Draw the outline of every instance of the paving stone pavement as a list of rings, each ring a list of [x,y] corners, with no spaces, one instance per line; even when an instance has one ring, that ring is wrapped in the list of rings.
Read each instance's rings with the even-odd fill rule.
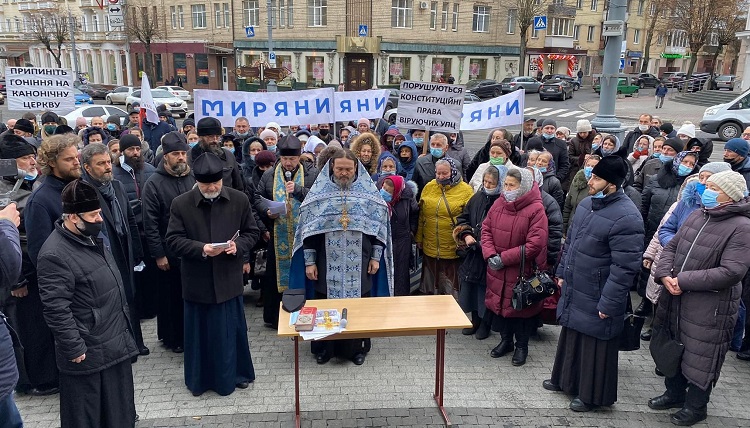
[[[647,399],[663,392],[663,379],[655,376],[647,342],[639,351],[620,354],[618,401],[613,407],[583,414],[575,413],[567,409],[571,397],[543,390],[540,383],[550,375],[559,332],[559,327],[545,326],[531,343],[526,366],[512,367],[509,357],[491,359],[488,352],[500,341],[497,333],[482,342],[453,330],[448,333],[446,342],[445,405],[455,427],[551,427],[555,426],[594,427],[669,427],[669,413],[649,410]],[[253,294],[246,299],[246,313],[249,329],[248,335],[257,379],[249,388],[224,397],[210,392],[194,398],[184,385],[182,355],[165,350],[155,339],[156,320],[142,321],[144,337],[152,355],[140,358],[134,366],[136,405],[140,418],[139,427],[293,427],[294,400],[293,341],[276,337],[275,331],[262,326],[262,309],[254,306]],[[359,367],[348,361],[332,361],[322,366],[316,364],[307,344],[301,344],[301,402],[303,427],[442,427],[442,420],[430,395],[434,385],[434,365],[435,339],[431,337],[373,338],[373,347],[364,365]],[[711,397],[709,417],[701,427],[750,427],[750,409],[747,405],[747,387],[750,383],[750,364],[737,360],[731,352],[727,357],[720,380]],[[26,427],[59,427],[59,396],[45,397],[15,396]]]

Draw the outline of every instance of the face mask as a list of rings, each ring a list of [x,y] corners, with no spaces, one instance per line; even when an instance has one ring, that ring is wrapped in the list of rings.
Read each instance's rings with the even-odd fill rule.
[[[272,152],[276,152],[276,150],[277,146],[275,145],[271,146],[267,146],[267,150],[271,151]]]
[[[430,148],[430,152],[433,157],[437,158],[441,158],[443,155],[443,150],[440,148]]]
[[[584,167],[583,172],[584,170],[584,175],[587,180],[591,178],[593,169],[593,167]]]
[[[490,196],[496,195],[500,193],[501,188],[499,185],[492,189],[487,190],[489,189],[483,188],[483,189],[485,193],[486,194]]]
[[[680,164],[677,172],[679,176],[687,176],[692,170],[693,169],[684,165]]]
[[[256,155],[251,154],[250,156],[251,160],[255,160],[256,156]]]
[[[58,127],[55,125],[45,125],[44,128],[45,133],[48,135],[52,135],[56,129]]]
[[[733,166],[734,166],[740,162],[741,160],[741,158],[731,159],[724,157],[723,160],[724,162],[728,163]]]
[[[520,188],[515,190],[509,191],[503,191],[503,194],[505,198],[508,202],[512,202],[516,200],[518,197],[520,192]]]
[[[196,142],[190,142],[188,143],[191,148],[195,147],[198,143],[198,141],[194,141]]]
[[[243,138],[247,136],[248,136],[249,132],[240,133],[238,132],[237,134],[238,136]]]
[[[77,222],[75,227],[85,236],[94,237],[98,236],[102,229],[104,223],[91,223],[86,221],[81,218],[83,225],[84,226],[80,226]]]
[[[384,201],[388,203],[392,201],[392,195],[389,193],[384,189],[380,189],[380,193],[384,200]]]
[[[598,144],[594,143],[593,145],[592,143],[592,151],[593,151],[597,150],[600,146],[600,144]]]
[[[319,135],[323,137],[327,136],[329,132],[329,130],[327,129],[319,129]]]
[[[398,143],[394,143],[393,148],[395,149],[399,149],[400,145],[401,146],[400,142]]]
[[[391,176],[395,174],[395,172],[393,171],[383,171],[385,172],[381,172],[381,176]]]
[[[23,178],[28,181],[32,181],[36,179],[38,175],[38,170],[36,170],[32,173],[29,173]]]
[[[503,165],[505,160],[504,157],[500,156],[501,157],[490,157],[490,164],[493,165]]]
[[[648,125],[639,125],[638,127],[640,131],[645,132],[649,130],[650,126]]]
[[[701,183],[697,183],[695,187],[696,192],[700,195],[703,195],[706,189],[706,185]]]
[[[556,136],[552,133],[543,133],[542,135],[544,139],[549,140],[553,139]]]
[[[547,171],[547,167],[538,167],[537,169],[542,173],[546,173]]]
[[[235,153],[235,149],[233,146],[232,148],[228,148],[229,151],[234,154]]]
[[[609,149],[601,148],[601,150],[602,154],[606,156],[612,154],[614,151],[614,149]]]
[[[672,161],[674,158],[674,156],[668,156],[660,153],[659,158],[663,163],[666,163]]]
[[[436,180],[438,184],[443,186],[450,185],[451,183],[450,177],[446,179],[438,179]]]
[[[600,191],[593,195],[592,194],[592,198],[598,199],[606,197],[605,196],[603,193],[603,191]]]
[[[117,125],[109,123],[111,124],[107,124],[106,128],[110,131],[114,131],[116,130],[116,126]]]
[[[421,147],[423,144],[424,139],[420,137],[418,138],[413,138],[413,141],[417,147]]]
[[[704,207],[708,209],[716,208],[720,204],[717,199],[719,195],[719,193],[715,191],[710,189],[706,189],[701,196],[701,202]]]

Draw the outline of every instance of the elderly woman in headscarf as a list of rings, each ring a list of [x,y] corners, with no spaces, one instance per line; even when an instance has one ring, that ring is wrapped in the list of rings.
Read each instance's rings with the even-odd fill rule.
[[[361,134],[352,126],[347,126],[342,128],[339,132],[339,140],[343,146],[341,147],[349,148],[350,142],[356,137]]]
[[[400,164],[396,158],[391,152],[386,152],[381,154],[380,158],[378,161],[377,172],[371,176],[376,183],[385,177],[393,175],[398,175],[402,176],[405,175],[402,170]]]
[[[539,155],[535,164],[528,163],[527,166],[535,167],[542,173],[543,179],[542,189],[553,197],[558,202],[558,207],[562,210],[565,200],[565,194],[559,180],[556,176],[555,166],[552,153],[545,150],[541,153]]]
[[[479,190],[483,184],[485,171],[491,166],[495,166],[500,173],[499,181],[502,183],[504,179],[508,169],[515,166],[510,159],[512,152],[511,145],[508,140],[500,139],[491,142],[489,153],[489,161],[481,164],[477,167],[476,171],[469,182],[475,192]]]
[[[377,173],[378,159],[380,158],[381,150],[381,146],[375,134],[367,132],[358,136],[351,142],[350,147],[352,152],[365,167],[371,175]]]
[[[634,171],[637,171],[650,157],[653,152],[653,148],[654,138],[649,135],[645,134],[637,139],[634,145],[633,152],[628,155],[627,159]]]
[[[477,151],[466,170],[466,176],[473,176],[480,165],[489,161],[490,153],[489,153],[492,142],[502,140],[513,141],[513,135],[507,130],[503,128],[498,128],[491,131],[484,146],[478,151]],[[517,150],[516,146],[511,145],[511,153],[509,157],[515,165],[521,165],[521,155]]]
[[[529,170],[515,168],[508,171],[504,183],[502,195],[491,207],[482,225],[481,242],[483,255],[488,265],[487,274],[486,307],[496,316],[501,318],[501,342],[491,352],[491,357],[499,358],[514,350],[512,365],[519,366],[525,364],[528,353],[528,340],[537,325],[537,317],[542,308],[541,302],[519,310],[512,307],[513,289],[521,275],[531,276],[535,265],[541,270],[546,269],[548,232],[548,221],[541,198],[540,190]],[[521,272],[522,260],[525,272]],[[515,347],[513,342],[515,336]]]
[[[303,156],[307,155],[308,161],[314,163],[321,151],[322,151],[328,146],[325,142],[316,136],[312,135],[308,139],[304,146],[303,151]]]
[[[482,224],[490,208],[499,197],[502,186],[500,175],[499,166],[486,167],[482,174],[482,182],[479,189],[470,199],[456,222],[456,226],[453,230],[453,237],[463,255],[463,260],[459,269],[460,284],[459,303],[463,311],[471,314],[472,327],[463,329],[462,334],[467,335],[475,334],[478,340],[486,339],[489,335],[492,322],[491,313],[485,310],[486,274],[486,263],[482,254],[480,242]]]
[[[416,201],[416,187],[410,185],[399,175],[387,175],[382,178],[378,185],[381,195],[387,204],[389,209],[394,265],[394,296],[405,296],[410,294],[410,262],[412,254],[412,238],[417,231],[417,227],[419,216],[419,208]]]
[[[456,218],[462,213],[465,206],[474,193],[469,185],[462,180],[457,164],[452,158],[445,157],[435,162],[436,178],[427,183],[423,189],[419,203],[420,212],[417,233],[415,238],[417,245],[424,252],[420,291],[425,294],[450,294],[457,298],[459,289],[458,272],[460,260],[456,252],[456,245],[453,239],[452,232],[456,224]]]
[[[627,151],[627,147],[622,145],[622,142],[614,135],[608,134],[604,135],[601,141],[601,145],[595,150],[591,153],[598,155],[602,157],[610,155],[615,155],[619,156],[623,159],[627,159],[628,154]]]

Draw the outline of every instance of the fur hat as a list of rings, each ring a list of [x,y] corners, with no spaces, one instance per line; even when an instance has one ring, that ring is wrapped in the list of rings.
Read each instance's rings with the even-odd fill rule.
[[[35,131],[33,123],[31,121],[22,118],[17,120],[14,126],[14,129],[17,129],[23,132],[27,132],[33,134]]]
[[[749,194],[746,182],[742,175],[734,171],[724,171],[714,174],[708,178],[707,182],[715,184],[735,202],[739,201]]]
[[[94,211],[101,208],[97,192],[95,188],[90,184],[80,179],[76,179],[65,186],[61,195],[62,201],[63,213],[70,214],[76,214]]]
[[[32,154],[36,154],[36,147],[30,144],[22,137],[16,135],[11,132],[2,135],[0,142],[0,159],[15,159]]]
[[[204,117],[198,121],[196,128],[198,136],[206,136],[219,135],[219,136],[224,134],[224,130],[219,120],[215,118],[211,117]]]

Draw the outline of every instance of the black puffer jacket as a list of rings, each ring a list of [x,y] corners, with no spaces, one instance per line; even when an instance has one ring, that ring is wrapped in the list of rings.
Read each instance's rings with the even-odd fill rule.
[[[560,181],[566,180],[570,166],[567,143],[563,140],[556,138],[557,137],[547,140],[540,136],[536,136],[529,139],[528,144],[529,147],[540,146],[552,154],[556,169],[555,174]]]
[[[456,218],[456,227],[453,232],[454,238],[459,244],[464,244],[466,236],[471,236],[476,240],[476,244],[465,249],[465,257],[459,268],[459,278],[462,284],[469,282],[484,285],[486,284],[486,279],[487,265],[482,253],[481,242],[481,232],[482,224],[490,208],[499,197],[500,193],[496,195],[487,195],[481,188],[469,200],[465,206],[462,213]]]
[[[556,177],[554,172],[548,172],[544,173],[544,177],[543,182],[541,188],[542,191],[552,196],[558,205],[558,209],[561,210],[564,205],[565,199],[565,194],[559,179]]]
[[[560,207],[554,197],[542,190],[541,194],[542,198],[542,202],[544,206],[548,221],[547,264],[549,271],[554,273],[557,263],[562,245],[563,227],[563,219]]]
[[[676,201],[680,191],[680,187],[688,176],[679,176],[673,172],[672,165],[666,164],[651,180],[642,193],[641,197],[642,203],[640,209],[645,225],[645,235],[646,243],[650,242],[659,225],[662,218],[672,204]],[[695,173],[695,170],[689,174]],[[678,156],[675,161],[680,157]]]
[[[61,373],[72,375],[83,375],[95,373],[129,359],[138,354],[131,327],[123,283],[119,271],[112,255],[104,246],[101,239],[88,239],[64,229],[61,219],[55,223],[55,229],[40,250],[37,266],[40,295],[44,308],[44,317],[54,336],[55,341],[57,365]],[[84,354],[86,358],[80,364],[70,361]]]
[[[676,331],[676,318],[679,307],[680,321],[680,339],[685,346],[681,364],[682,373],[688,381],[705,390],[717,381],[731,340],[739,309],[743,278],[748,271],[750,247],[750,198],[746,197],[738,202],[712,210],[698,209],[691,214],[679,229],[675,236],[662,251],[660,260],[655,269],[654,276],[657,280],[669,276],[676,276],[682,294],[676,297],[666,291],[661,293],[656,314],[655,325],[663,325],[669,315],[672,331]]]
[[[142,194],[146,182],[156,171],[156,167],[148,163],[144,163],[144,169],[137,172],[134,171],[130,172],[118,164],[112,168],[114,178],[121,182],[127,194],[129,202],[135,216],[139,229],[143,229]]]

